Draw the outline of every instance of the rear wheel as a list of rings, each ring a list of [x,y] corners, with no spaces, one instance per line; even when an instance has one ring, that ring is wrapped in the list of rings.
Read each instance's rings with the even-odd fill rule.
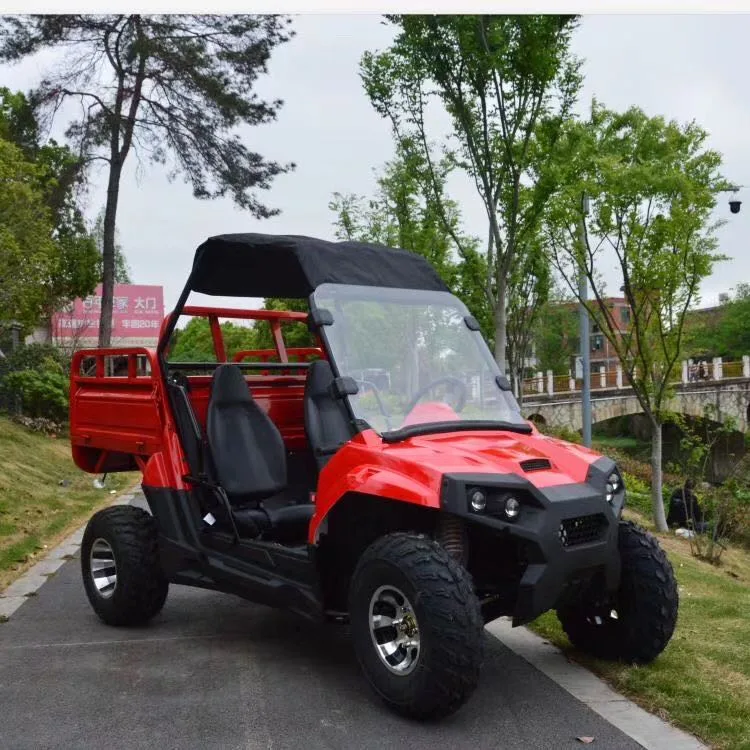
[[[363,553],[352,579],[350,594],[351,631],[358,660],[370,684],[389,706],[401,713],[418,718],[438,718],[449,715],[463,705],[477,686],[482,658],[483,623],[479,604],[466,571],[438,544],[424,537],[397,532],[378,539]]]
[[[671,565],[656,539],[649,533],[630,522],[621,522],[619,529],[619,548],[621,559],[621,580],[619,590],[612,595],[580,602],[558,610],[558,617],[571,643],[580,650],[598,658],[641,664],[650,663],[664,650],[672,636],[676,624],[678,608],[678,596],[677,585]]]
[[[159,563],[157,530],[153,518],[144,510],[130,506],[117,506],[101,510],[92,517],[85,530],[81,550],[81,563],[84,586],[90,603],[97,614],[106,624],[117,626],[142,625],[156,615],[162,608],[168,592],[168,584]]]

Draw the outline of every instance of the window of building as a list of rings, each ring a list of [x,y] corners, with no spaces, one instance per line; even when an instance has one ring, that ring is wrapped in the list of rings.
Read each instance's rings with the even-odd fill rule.
[[[594,335],[591,339],[591,351],[600,351],[603,349],[604,337],[601,335]]]
[[[622,307],[621,310],[621,320],[624,325],[629,325],[631,321],[631,316],[629,307]]]

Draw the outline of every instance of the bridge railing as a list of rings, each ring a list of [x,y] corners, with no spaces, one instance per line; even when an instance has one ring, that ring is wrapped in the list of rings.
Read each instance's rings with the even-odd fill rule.
[[[735,379],[750,379],[750,355],[744,355],[741,360],[724,360],[720,357],[714,358],[711,362],[703,361],[684,360],[677,370],[677,377],[673,379],[673,384],[688,384],[692,382],[712,382]],[[573,378],[568,375],[554,375],[551,370],[545,373],[539,372],[532,377],[523,380],[522,388],[525,397],[581,392],[582,388],[582,378]],[[627,376],[619,365],[614,369],[599,368],[599,372],[591,372],[591,391],[617,390],[630,387]]]

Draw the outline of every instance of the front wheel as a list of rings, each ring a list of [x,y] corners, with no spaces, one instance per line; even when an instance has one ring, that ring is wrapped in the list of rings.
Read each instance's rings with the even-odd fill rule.
[[[678,590],[672,567],[656,539],[646,531],[630,522],[621,522],[619,528],[619,550],[621,558],[621,578],[619,590],[611,595],[579,602],[558,610],[557,614],[564,630],[572,644],[583,652],[599,658],[637,664],[650,663],[665,649],[675,629],[678,610]]]
[[[482,659],[483,625],[479,604],[466,571],[438,544],[428,538],[406,533],[394,533],[378,539],[362,554],[352,579],[349,604],[352,637],[358,660],[368,681],[389,706],[400,713],[420,719],[445,717],[464,704],[477,686]]]
[[[85,530],[81,548],[81,564],[84,587],[92,608],[105,623],[115,626],[143,625],[160,611],[166,599],[169,586],[160,565],[158,550],[158,535],[154,520],[145,510],[129,506],[115,506],[98,511],[90,520]]]

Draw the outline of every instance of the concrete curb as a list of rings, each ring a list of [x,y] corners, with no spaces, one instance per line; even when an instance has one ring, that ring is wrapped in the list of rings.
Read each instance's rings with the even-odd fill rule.
[[[602,680],[583,667],[569,661],[560,649],[524,627],[512,628],[509,620],[498,620],[487,625],[487,630],[509,648],[551,679],[565,690],[648,750],[709,750],[698,739],[649,713],[612,689]]]
[[[0,593],[0,619],[6,620],[31,597],[35,595],[44,583],[72,556],[76,554],[81,544],[85,528],[84,524],[27,571],[9,586],[4,592]],[[115,498],[111,505],[123,505],[131,503],[137,493],[129,490]]]

